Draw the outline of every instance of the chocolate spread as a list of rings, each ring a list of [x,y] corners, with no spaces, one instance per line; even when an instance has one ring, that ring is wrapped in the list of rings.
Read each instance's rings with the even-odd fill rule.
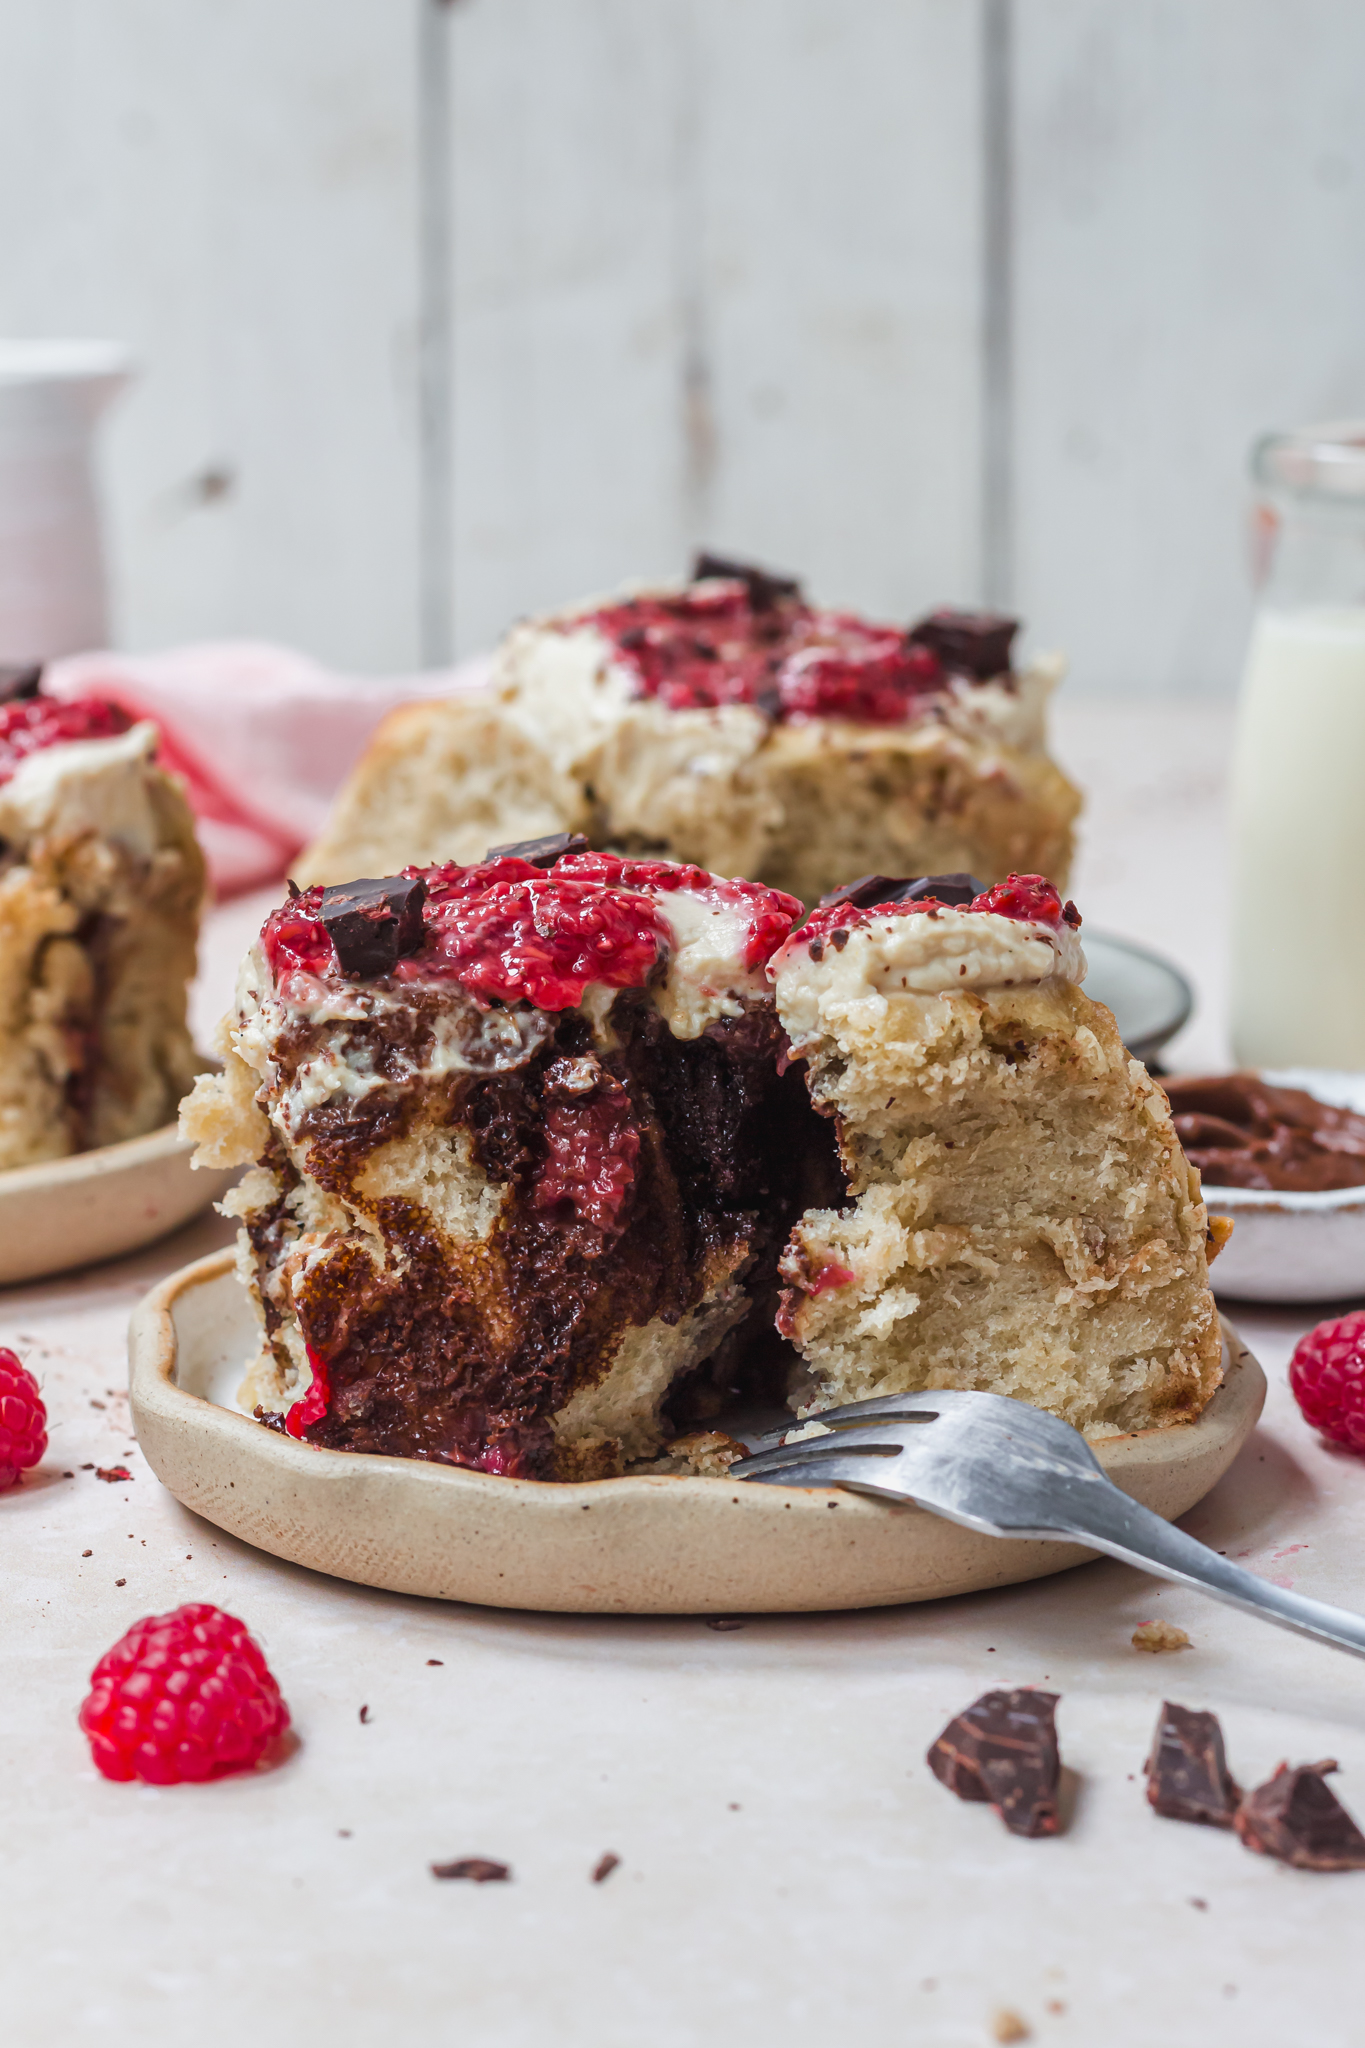
[[[1171,1105],[1175,1129],[1188,1158],[1200,1171],[1206,1188],[1221,1186],[1284,1192],[1317,1192],[1365,1185],[1365,1116],[1321,1102],[1304,1090],[1272,1086],[1250,1071],[1216,1077],[1171,1078],[1162,1083]]]

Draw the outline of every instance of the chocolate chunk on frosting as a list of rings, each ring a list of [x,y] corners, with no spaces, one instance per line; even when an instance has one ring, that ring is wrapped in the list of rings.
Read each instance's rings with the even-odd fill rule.
[[[1149,1755],[1144,1766],[1148,1801],[1158,1814],[1175,1819],[1231,1829],[1241,1794],[1227,1767],[1220,1724],[1214,1713],[1192,1710],[1166,1700],[1162,1706]]]
[[[907,634],[908,645],[928,647],[949,672],[964,675],[980,682],[1010,673],[1012,644],[1020,622],[1000,614],[942,608],[916,623]]]
[[[746,586],[750,603],[755,611],[769,610],[784,599],[801,600],[803,594],[798,579],[777,576],[759,567],[701,550],[694,557],[691,580],[695,582],[711,579],[741,580]]]
[[[961,1799],[992,1803],[1011,1832],[1028,1837],[1056,1834],[1059,1827],[1057,1800],[1061,1766],[1055,1726],[1056,1694],[1032,1689],[989,1691],[949,1722],[929,1751],[926,1759],[935,1776]]]
[[[41,665],[16,666],[0,663],[0,704],[34,699],[40,695],[43,670]]]
[[[875,874],[861,877],[822,897],[818,906],[821,910],[846,905],[863,908],[908,901],[932,899],[953,907],[965,907],[985,891],[985,886],[970,874],[956,872],[915,878],[893,878]]]
[[[355,979],[371,979],[391,972],[400,957],[418,951],[424,940],[422,909],[426,898],[426,882],[420,877],[365,878],[323,889],[318,915],[333,944],[342,974]]]
[[[1335,1871],[1365,1868],[1365,1835],[1325,1782],[1326,1775],[1338,1768],[1331,1759],[1293,1768],[1283,1762],[1268,1781],[1245,1796],[1235,1815],[1234,1827],[1245,1846],[1304,1870]]]
[[[503,844],[489,848],[485,858],[490,861],[502,858],[519,858],[538,868],[549,869],[563,856],[589,851],[589,843],[585,835],[578,833],[563,833],[530,840]]]

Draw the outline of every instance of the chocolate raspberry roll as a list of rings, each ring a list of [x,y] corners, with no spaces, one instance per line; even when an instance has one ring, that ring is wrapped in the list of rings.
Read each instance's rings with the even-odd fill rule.
[[[1055,656],[1015,665],[1016,622],[991,614],[938,611],[907,628],[809,604],[795,582],[705,555],[686,584],[635,589],[515,626],[499,651],[488,693],[404,708],[382,724],[300,872],[316,882],[419,860],[476,858],[489,836],[581,829],[597,847],[666,857],[762,881],[811,903],[853,874],[968,870],[991,882],[1013,870],[1042,872],[1064,887],[1080,797],[1046,752],[1046,706],[1063,668]]]
[[[541,1480],[607,1476],[649,1456],[734,1394],[742,1360],[773,1359],[778,1254],[807,1204],[838,1199],[842,1187],[831,1125],[812,1108],[800,1071],[790,1066],[764,970],[802,908],[791,896],[684,865],[623,859],[553,840],[501,849],[472,866],[447,863],[296,894],[272,913],[245,963],[222,1043],[224,1074],[202,1078],[183,1115],[203,1163],[251,1166],[228,1205],[243,1223],[241,1265],[260,1312],[262,1341],[241,1399],[261,1419],[320,1446],[406,1455]]]
[[[156,726],[132,721],[117,705],[87,700],[66,703],[31,694],[0,705],[0,1169],[25,1166],[141,1135],[169,1123],[198,1066],[186,1023],[187,985],[193,971],[206,871],[182,787],[156,761]]]

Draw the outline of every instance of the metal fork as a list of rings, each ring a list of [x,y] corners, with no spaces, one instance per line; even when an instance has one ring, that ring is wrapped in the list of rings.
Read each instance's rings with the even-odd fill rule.
[[[1065,1421],[1022,1402],[985,1392],[938,1390],[861,1401],[822,1413],[816,1419],[834,1434],[782,1445],[772,1433],[749,1457],[730,1466],[727,1477],[780,1485],[835,1487],[920,1506],[963,1526],[995,1537],[1077,1542],[1294,1630],[1365,1656],[1365,1618],[1262,1582],[1127,1496],[1107,1478],[1084,1438]]]

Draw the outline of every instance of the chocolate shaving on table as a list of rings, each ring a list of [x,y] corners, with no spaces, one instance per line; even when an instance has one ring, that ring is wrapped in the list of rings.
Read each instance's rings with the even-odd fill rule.
[[[979,682],[1010,673],[1012,644],[1020,622],[999,613],[963,611],[943,607],[920,620],[906,633],[907,644],[924,646],[934,653],[948,672],[965,675]]]
[[[955,872],[911,878],[893,878],[878,874],[864,875],[821,897],[817,908],[824,909],[844,905],[863,908],[931,898],[951,907],[965,906],[984,892],[985,885],[968,873]]]
[[[691,582],[713,579],[739,580],[746,585],[751,606],[757,611],[769,610],[784,599],[802,600],[800,580],[775,575],[757,566],[700,550],[694,557]]]
[[[35,698],[40,695],[43,670],[41,665],[16,665],[0,663],[0,703],[9,703]]]
[[[1244,1796],[1233,1823],[1244,1846],[1302,1869],[1327,1872],[1365,1868],[1365,1836],[1324,1780],[1339,1767],[1333,1759],[1292,1768],[1282,1762],[1269,1780]]]
[[[422,912],[427,887],[421,877],[365,878],[324,888],[318,914],[332,941],[342,973],[353,978],[371,978],[391,972],[399,959],[420,949],[424,938]]]
[[[485,858],[490,861],[502,858],[519,858],[538,868],[549,869],[565,855],[589,851],[589,840],[581,833],[563,833],[520,842],[509,843],[489,848]]]
[[[1144,1765],[1148,1801],[1158,1814],[1175,1819],[1231,1829],[1241,1794],[1227,1767],[1221,1728],[1216,1715],[1167,1701],[1162,1704],[1150,1753]]]
[[[1058,1832],[1057,1796],[1061,1766],[1055,1726],[1056,1693],[1028,1689],[988,1691],[950,1721],[926,1755],[930,1767],[937,1779],[963,1800],[992,1803],[1011,1832],[1030,1838]]]
[[[444,1880],[464,1879],[477,1883],[509,1881],[513,1875],[510,1866],[496,1860],[478,1857],[468,1857],[444,1863],[431,1863],[430,1868],[433,1877]]]

